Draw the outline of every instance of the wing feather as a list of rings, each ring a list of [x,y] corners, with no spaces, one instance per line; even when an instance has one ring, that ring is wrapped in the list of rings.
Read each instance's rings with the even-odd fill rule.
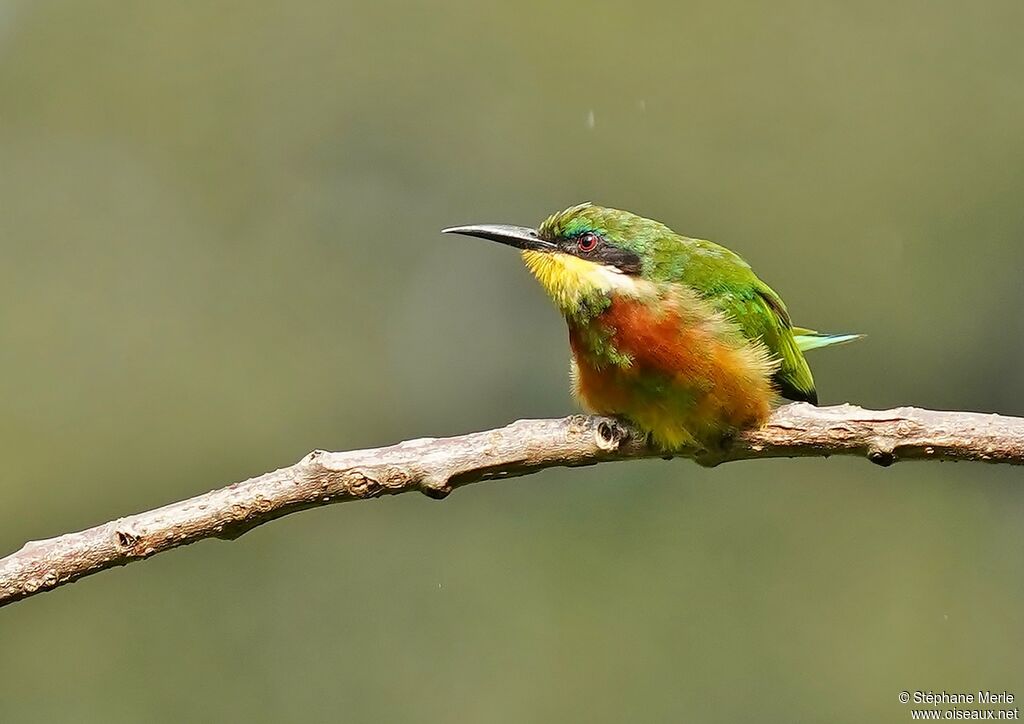
[[[817,405],[817,396],[811,372],[794,336],[794,329],[788,312],[780,296],[757,277],[749,265],[735,253],[713,242],[694,239],[680,239],[685,250],[681,256],[676,246],[674,256],[677,260],[669,276],[688,285],[735,323],[747,339],[760,341],[780,363],[773,379],[783,397],[797,401],[806,401]]]

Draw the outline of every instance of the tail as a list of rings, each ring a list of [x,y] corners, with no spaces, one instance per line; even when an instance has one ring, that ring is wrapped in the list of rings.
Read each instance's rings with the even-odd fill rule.
[[[793,327],[793,332],[796,343],[801,352],[805,352],[811,350],[836,345],[843,344],[860,339],[866,335],[860,334],[828,334],[802,328]]]

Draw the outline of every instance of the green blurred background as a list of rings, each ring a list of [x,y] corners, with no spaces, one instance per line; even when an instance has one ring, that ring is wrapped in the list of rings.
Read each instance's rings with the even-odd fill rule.
[[[494,427],[517,418],[570,414],[564,325],[513,253],[485,242],[439,235],[445,225],[484,221],[529,224],[582,199],[627,208],[737,249],[785,298],[799,324],[869,334],[865,343],[813,354],[822,401],[1024,413],[1024,205],[1024,5],[1017,1],[888,3],[598,2],[95,2],[4,0],[0,4],[0,266],[1,550],[179,499],[295,461],[312,448],[343,449]],[[607,465],[467,488],[440,504],[416,495],[309,511],[260,528],[234,543],[204,542],[0,610],[0,720],[7,722],[355,721],[360,722],[909,721],[900,690],[1008,690],[1024,697],[1024,497],[1020,470],[972,464],[906,464],[883,470],[854,459],[746,462],[708,471],[685,461]]]

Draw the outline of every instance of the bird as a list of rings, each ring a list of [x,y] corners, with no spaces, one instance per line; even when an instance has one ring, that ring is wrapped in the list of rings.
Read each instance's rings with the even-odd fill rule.
[[[443,233],[464,235],[494,241],[519,249],[526,266],[547,293],[567,323],[571,354],[570,375],[575,396],[590,412],[621,418],[642,431],[662,451],[724,449],[740,432],[763,425],[782,398],[818,405],[817,390],[803,352],[857,340],[861,334],[826,334],[793,325],[783,299],[758,277],[742,257],[715,242],[680,235],[662,223],[627,211],[586,203],[558,211],[535,228],[501,224],[476,224],[443,228]]]

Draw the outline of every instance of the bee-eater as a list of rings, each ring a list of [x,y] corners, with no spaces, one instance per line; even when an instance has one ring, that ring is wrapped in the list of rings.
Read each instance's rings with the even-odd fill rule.
[[[648,433],[663,450],[691,447],[716,449],[739,431],[763,424],[779,397],[818,404],[815,385],[803,351],[857,339],[856,334],[824,334],[793,326],[783,300],[736,254],[714,242],[681,236],[663,224],[628,212],[584,203],[549,216],[537,229],[505,225],[467,225],[443,230],[500,242],[520,249],[526,266],[540,282],[567,321],[572,358],[572,381],[577,398],[594,413],[621,416]]]

